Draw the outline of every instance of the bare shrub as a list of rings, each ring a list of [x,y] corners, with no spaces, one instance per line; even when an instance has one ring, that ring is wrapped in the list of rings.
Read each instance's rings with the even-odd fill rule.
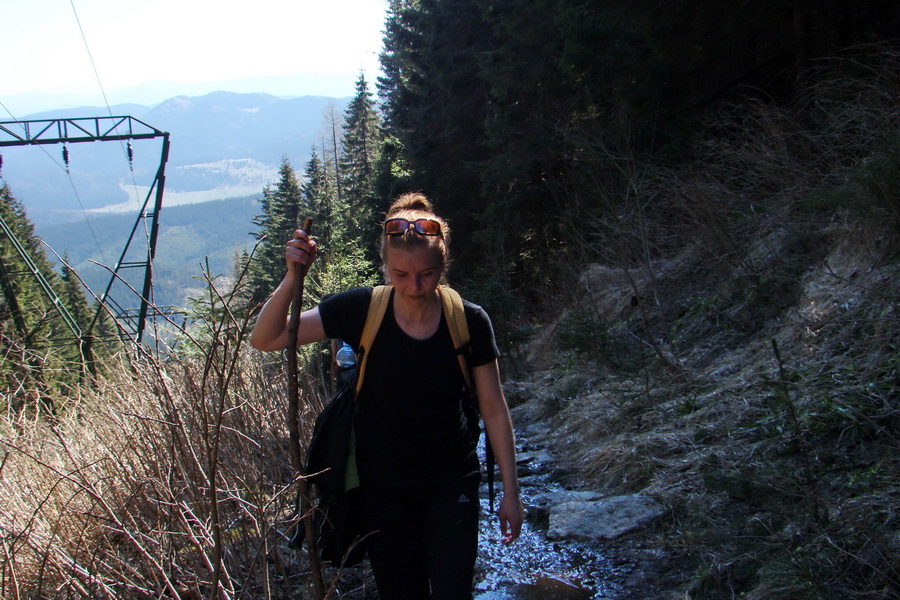
[[[1,582],[4,597],[203,597],[218,585],[222,596],[272,597],[275,578],[284,586],[286,573],[298,574],[279,553],[293,502],[291,469],[286,459],[284,380],[253,353],[241,356],[227,390],[208,386],[200,363],[174,361],[165,365],[147,360],[121,364],[117,375],[99,382],[69,406],[56,425],[34,420],[26,426],[3,423],[3,485],[0,513],[3,541]]]
[[[286,535],[294,523],[295,476],[289,463],[285,424],[287,386],[281,365],[243,347],[249,312],[233,308],[239,294],[213,292],[204,336],[184,334],[193,351],[160,359],[139,350],[135,356],[120,355],[106,366],[107,375],[76,391],[54,420],[41,418],[25,419],[10,409],[1,423],[0,472],[4,481],[0,498],[0,596],[7,598],[237,598],[304,597],[305,563],[299,553],[284,554]],[[307,437],[322,403],[321,386],[307,376],[302,394],[301,429]]]

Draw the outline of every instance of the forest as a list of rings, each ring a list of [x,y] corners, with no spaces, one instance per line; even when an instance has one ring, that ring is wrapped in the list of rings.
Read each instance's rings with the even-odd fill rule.
[[[666,506],[666,518],[621,543],[666,555],[665,578],[643,581],[623,599],[884,599],[900,597],[900,319],[900,4],[887,0],[670,3],[641,0],[391,0],[386,14],[380,78],[359,77],[355,96],[302,166],[282,161],[278,182],[261,191],[255,247],[234,257],[231,273],[201,272],[187,322],[161,322],[154,343],[139,345],[83,292],[71,268],[49,278],[58,303],[20,273],[28,269],[7,236],[1,237],[3,298],[0,308],[0,477],[0,598],[312,598],[309,565],[284,539],[297,520],[293,499],[296,486],[285,427],[287,377],[281,356],[254,352],[246,342],[257,311],[284,275],[284,242],[307,215],[322,251],[307,278],[307,306],[329,293],[379,282],[376,224],[393,198],[406,191],[423,191],[453,226],[451,284],[491,314],[501,347],[507,394],[517,426],[540,425],[585,487],[609,494],[646,493]],[[329,395],[320,347],[301,351],[302,438]],[[3,183],[0,211],[30,255],[52,272],[22,207]],[[371,598],[372,588],[346,585],[332,572],[328,597]]]

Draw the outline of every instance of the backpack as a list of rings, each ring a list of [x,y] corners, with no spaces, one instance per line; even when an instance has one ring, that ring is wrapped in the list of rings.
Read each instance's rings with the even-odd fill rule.
[[[356,406],[355,402],[364,380],[368,351],[372,345],[382,322],[391,298],[392,286],[383,285],[374,287],[359,345],[355,387],[340,390],[317,417],[307,453],[304,473],[310,484],[316,487],[318,494],[314,522],[322,560],[349,566],[356,564],[364,558],[363,530],[354,447],[355,443],[352,424]],[[466,408],[466,416],[474,436],[480,435],[474,385],[466,358],[470,341],[468,326],[461,297],[456,291],[446,286],[439,286],[444,316],[447,321],[460,366],[471,400]],[[487,477],[491,512],[494,504],[494,456],[489,442],[486,438]],[[302,529],[298,526],[290,543],[294,548],[302,545]]]

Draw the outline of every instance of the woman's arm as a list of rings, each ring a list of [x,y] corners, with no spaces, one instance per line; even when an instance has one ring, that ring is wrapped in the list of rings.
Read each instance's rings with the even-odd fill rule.
[[[285,253],[288,269],[286,275],[261,310],[250,338],[250,343],[254,348],[265,351],[283,350],[287,346],[288,336],[288,314],[291,306],[298,265],[310,265],[316,256],[316,243],[303,231],[297,230],[291,240],[287,243]],[[325,338],[324,328],[317,307],[301,314],[298,330],[298,345],[319,341]]]
[[[503,543],[508,545],[519,537],[524,519],[524,509],[521,501],[516,466],[516,456],[514,436],[509,410],[501,386],[497,360],[473,369],[480,410],[495,457],[500,470],[503,487],[503,496],[498,511]]]

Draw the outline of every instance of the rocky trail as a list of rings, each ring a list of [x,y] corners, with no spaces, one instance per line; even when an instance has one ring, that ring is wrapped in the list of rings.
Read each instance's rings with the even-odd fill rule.
[[[544,424],[534,423],[517,429],[518,469],[523,500],[527,513],[522,535],[512,546],[501,545],[498,520],[489,512],[487,485],[482,488],[482,521],[476,581],[475,600],[648,600],[668,597],[666,579],[673,567],[665,552],[640,534],[665,514],[664,508],[651,498],[638,495],[609,497],[584,487],[563,458],[552,454],[546,441],[553,435]],[[503,491],[498,476],[497,497]]]

